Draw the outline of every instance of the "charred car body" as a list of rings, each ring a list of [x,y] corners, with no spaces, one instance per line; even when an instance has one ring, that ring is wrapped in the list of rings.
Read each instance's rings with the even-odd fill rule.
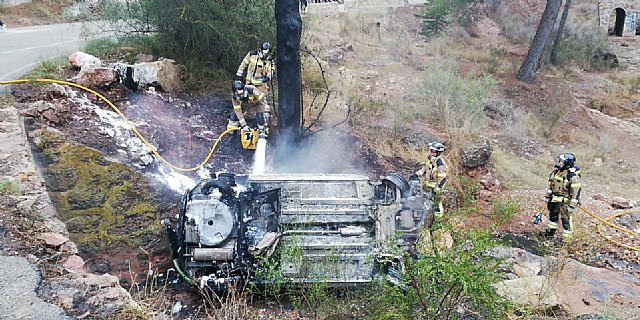
[[[332,285],[366,283],[378,277],[396,273],[402,265],[402,256],[412,249],[424,227],[429,227],[433,220],[430,197],[424,194],[417,180],[409,182],[396,173],[391,173],[378,182],[372,182],[366,176],[352,175],[283,174],[253,175],[221,174],[201,182],[183,196],[176,227],[167,224],[166,229],[171,245],[174,264],[185,278],[217,291],[225,290],[231,283],[248,282],[260,285],[275,281],[291,284],[322,282]]]

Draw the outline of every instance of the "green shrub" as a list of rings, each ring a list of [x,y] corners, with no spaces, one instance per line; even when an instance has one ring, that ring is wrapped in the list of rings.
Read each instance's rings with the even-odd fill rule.
[[[147,33],[152,30],[157,36],[157,44],[161,55],[175,59],[184,63],[189,60],[210,61],[230,75],[235,72],[243,57],[248,51],[256,48],[264,41],[275,43],[275,5],[273,1],[265,0],[197,1],[183,1],[171,2],[156,0],[146,0],[138,2],[125,2],[112,0],[99,2],[103,18],[117,24],[125,23],[129,25],[128,33]]]
[[[498,226],[502,225],[511,221],[520,213],[521,209],[518,204],[511,199],[508,199],[506,202],[500,199],[496,199],[493,203],[493,206],[490,213],[494,226]]]
[[[488,232],[457,232],[444,226],[440,231],[451,235],[454,241],[451,248],[441,248],[436,245],[437,239],[431,236],[432,241],[418,248],[418,258],[414,257],[409,258],[406,264],[404,276],[404,287],[385,285],[372,297],[367,309],[367,319],[450,319],[465,316],[459,310],[470,310],[481,318],[492,319],[502,318],[509,304],[496,294],[492,284],[500,280],[499,265],[501,261],[490,256],[489,251],[498,244],[491,239]]]
[[[428,38],[438,35],[454,22],[466,27],[470,25],[472,21],[476,19],[482,12],[478,6],[483,1],[477,0],[432,0],[426,2],[424,6],[424,12],[422,16],[421,15],[423,26],[421,34]]]
[[[4,193],[13,195],[17,195],[20,194],[20,184],[12,180],[5,180],[1,182],[0,183],[0,193]]]

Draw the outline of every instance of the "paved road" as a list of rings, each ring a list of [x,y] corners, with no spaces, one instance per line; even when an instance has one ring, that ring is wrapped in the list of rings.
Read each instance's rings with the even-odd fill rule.
[[[70,24],[62,24],[38,26],[18,28],[8,28],[5,33],[0,33],[0,80],[7,80],[18,79],[41,61],[46,59],[63,55],[67,55],[79,49],[83,43],[83,41],[80,36],[82,27],[82,23],[74,23]]]
[[[0,35],[0,81],[18,79],[29,71],[41,61],[46,59],[71,53],[78,50],[84,42],[80,36],[82,27],[81,23],[75,23],[8,29]],[[69,319],[59,307],[45,302],[36,295],[35,290],[40,281],[40,275],[24,258],[0,256],[0,320],[27,319],[45,319],[52,320]],[[0,93],[7,89],[7,85],[1,85]],[[16,113],[16,127],[19,128]],[[5,125],[10,121],[3,121]]]
[[[59,307],[46,303],[36,296],[35,289],[40,281],[40,275],[36,271],[24,258],[14,257],[0,256],[0,320],[31,319],[36,320],[40,319],[55,320],[69,319]]]

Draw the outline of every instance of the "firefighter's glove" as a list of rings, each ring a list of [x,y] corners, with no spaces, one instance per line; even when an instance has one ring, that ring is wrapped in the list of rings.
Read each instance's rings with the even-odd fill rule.
[[[245,124],[246,125],[242,126],[242,131],[245,132],[249,132],[251,131],[249,126]]]
[[[413,181],[418,180],[419,180],[419,178],[417,174],[415,173],[413,173],[409,178],[409,180],[415,180]]]
[[[236,74],[234,78],[234,80],[240,81],[241,79],[242,81],[242,74]]]
[[[265,124],[268,125],[270,120],[271,115],[270,112],[265,112],[264,115]]]
[[[579,203],[577,199],[571,199],[571,200],[568,207],[572,209],[574,209],[578,207]]]
[[[545,196],[545,202],[551,202],[552,196],[552,190],[548,189]]]
[[[573,207],[569,207],[571,206],[567,207],[567,211],[570,215],[571,214],[575,211],[575,208]]]

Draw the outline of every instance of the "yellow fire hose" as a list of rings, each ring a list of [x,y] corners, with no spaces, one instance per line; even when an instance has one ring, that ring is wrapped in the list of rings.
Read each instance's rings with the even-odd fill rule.
[[[588,210],[581,206],[580,205],[580,209],[592,217],[606,225],[623,232],[628,234],[632,236],[636,236],[639,234],[637,232],[620,227],[611,223],[610,221],[618,217],[636,212],[640,212],[640,209],[633,210],[629,210],[622,212],[616,214],[603,219],[594,214]],[[640,251],[640,247],[636,247],[625,244],[615,240],[613,238],[606,236],[602,230],[602,224],[599,224],[597,228],[598,232],[602,237],[611,242],[619,246],[635,251]],[[544,212],[546,207],[546,202],[541,208],[539,212]]]
[[[18,80],[0,81],[0,85],[17,84],[31,82],[38,82],[53,83],[71,86],[84,90],[95,95],[109,105],[124,121],[130,128],[152,152],[155,155],[164,163],[168,166],[177,171],[189,172],[197,170],[207,163],[213,154],[218,144],[225,135],[232,131],[239,130],[239,128],[233,128],[225,130],[216,140],[205,159],[201,163],[194,167],[190,168],[181,168],[174,165],[161,156],[156,150],[142,135],[133,124],[131,124],[125,116],[114,104],[101,94],[93,90],[75,83],[65,81],[50,79],[22,79]]]
[[[604,224],[613,228],[631,235],[635,237],[639,234],[634,231],[623,228],[615,225],[609,222],[609,221],[621,216],[637,212],[640,212],[640,209],[630,210],[624,211],[608,217],[604,219],[597,216],[586,209],[582,207],[579,208],[586,213]],[[640,251],[640,247],[636,247],[625,244],[608,237],[603,233],[602,229],[602,224],[598,224],[598,232],[603,238],[620,246],[634,251]]]

